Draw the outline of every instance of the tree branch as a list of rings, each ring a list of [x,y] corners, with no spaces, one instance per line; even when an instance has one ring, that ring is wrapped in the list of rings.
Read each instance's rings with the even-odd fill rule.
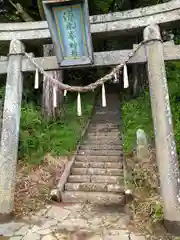
[[[14,3],[10,0],[9,0],[10,4],[16,9],[16,14],[20,16],[25,22],[31,22],[35,20],[25,11],[20,3],[16,3],[16,4]]]
[[[45,20],[45,16],[43,7],[42,0],[37,0],[37,3],[40,16],[42,20]]]

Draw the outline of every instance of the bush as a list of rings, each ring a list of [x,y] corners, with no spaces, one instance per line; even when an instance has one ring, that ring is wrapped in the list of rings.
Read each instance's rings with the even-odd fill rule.
[[[64,106],[65,112],[63,118],[59,120],[51,122],[47,122],[41,117],[41,113],[39,108],[32,103],[27,103],[23,104],[22,109],[21,118],[20,133],[19,156],[20,159],[26,162],[34,164],[35,163],[40,163],[46,153],[50,153],[53,155],[70,155],[76,148],[77,142],[80,138],[81,132],[87,121],[91,113],[93,104],[94,97],[94,93],[89,93],[83,94],[82,99],[82,110],[83,114],[82,117],[76,117],[76,99],[74,95],[69,93],[68,98]]]

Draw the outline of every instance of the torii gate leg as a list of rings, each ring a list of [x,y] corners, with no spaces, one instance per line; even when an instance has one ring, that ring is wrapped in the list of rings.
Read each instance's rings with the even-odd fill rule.
[[[159,170],[160,176],[161,192],[164,204],[164,222],[166,227],[168,231],[176,235],[180,235],[180,185],[180,179],[176,148],[173,131],[172,117],[171,113],[168,90],[166,73],[164,61],[163,43],[160,41],[152,39],[161,39],[160,30],[158,25],[152,25],[145,28],[144,33],[144,40],[153,40],[146,44],[146,49],[148,64],[148,73],[150,89],[151,101],[152,112],[154,125],[155,134],[156,150],[157,162]]]
[[[7,74],[6,88],[4,105],[3,118],[2,132],[1,136],[0,155],[0,220],[4,221],[11,213],[13,211],[14,199],[15,186],[16,174],[17,156],[18,152],[19,132],[20,119],[21,105],[22,94],[23,84],[23,75],[21,71],[22,67],[22,61],[24,49],[24,45],[18,40],[12,40],[10,44],[9,56]]]

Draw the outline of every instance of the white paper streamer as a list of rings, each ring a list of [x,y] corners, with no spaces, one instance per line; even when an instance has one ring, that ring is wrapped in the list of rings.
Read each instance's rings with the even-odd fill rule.
[[[57,106],[57,87],[55,86],[53,86],[53,107],[56,108]]]
[[[37,68],[36,67],[35,78],[34,88],[37,89],[39,88],[39,72]]]
[[[64,96],[65,98],[67,94],[67,90],[64,90]]]
[[[113,83],[118,83],[119,81],[117,77],[117,75],[118,74],[114,73],[114,78]]]
[[[77,116],[82,116],[82,112],[81,103],[81,97],[80,93],[78,93],[77,100]]]
[[[102,107],[106,107],[107,106],[106,101],[106,96],[105,87],[103,83],[102,85]]]
[[[129,86],[128,73],[127,69],[127,65],[125,63],[123,70],[124,84],[124,88],[128,88]]]

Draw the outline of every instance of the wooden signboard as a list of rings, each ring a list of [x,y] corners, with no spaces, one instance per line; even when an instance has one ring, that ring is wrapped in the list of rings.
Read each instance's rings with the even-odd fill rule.
[[[56,56],[60,67],[63,68],[72,66],[83,65],[89,65],[93,64],[93,52],[91,36],[90,30],[89,15],[88,4],[87,0],[64,0],[66,1],[58,0],[47,0],[42,2],[43,4],[52,39]]]

